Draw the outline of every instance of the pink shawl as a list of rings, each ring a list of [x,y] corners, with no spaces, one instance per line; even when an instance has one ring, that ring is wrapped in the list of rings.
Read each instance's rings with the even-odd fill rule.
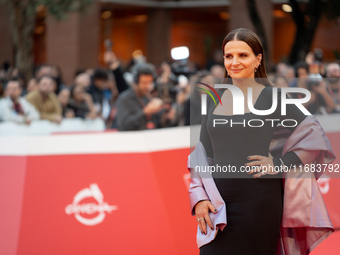
[[[316,181],[322,173],[310,173],[288,172],[282,180],[284,185],[284,202],[282,222],[280,230],[280,239],[278,240],[277,255],[303,255],[308,254],[335,230],[329,216],[318,185]],[[321,125],[313,115],[309,115],[301,122],[293,132],[283,127],[278,127],[275,131],[270,146],[270,152],[273,157],[281,157],[286,153],[293,150],[299,157],[304,164],[330,164],[336,159],[329,140],[326,135]],[[227,223],[226,210],[225,204],[220,194],[210,173],[194,172],[195,166],[211,165],[214,159],[208,158],[201,142],[199,141],[195,149],[188,157],[188,168],[191,173],[191,182],[189,188],[189,195],[191,212],[194,216],[194,206],[199,200],[209,199],[218,211],[216,214],[210,212],[209,214],[215,226],[214,231],[207,227],[207,235],[202,234],[197,226],[197,241],[198,247],[210,242],[215,238],[216,228],[223,230]]]

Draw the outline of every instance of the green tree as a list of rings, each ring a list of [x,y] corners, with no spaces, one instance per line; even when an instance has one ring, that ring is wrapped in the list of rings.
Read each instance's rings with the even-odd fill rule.
[[[36,11],[38,6],[44,6],[47,10],[49,14],[54,16],[58,19],[61,19],[65,17],[66,13],[76,11],[84,11],[88,5],[89,5],[95,0],[2,0],[2,3],[6,4],[10,13],[12,34],[15,53],[15,64],[25,75],[28,79],[32,76],[33,66],[33,38],[35,26],[35,21]]]

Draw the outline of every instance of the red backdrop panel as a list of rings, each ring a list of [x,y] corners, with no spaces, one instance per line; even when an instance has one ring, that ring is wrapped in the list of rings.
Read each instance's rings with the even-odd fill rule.
[[[186,167],[187,157],[191,150],[187,148],[143,153],[124,153],[40,156],[0,156],[0,203],[4,205],[0,211],[0,254],[66,254],[167,254],[190,255],[198,254],[196,242],[196,219],[190,215],[188,193],[189,175]],[[337,199],[340,192],[340,179],[320,179],[319,184],[335,228],[340,228],[340,207]],[[328,136],[331,141],[336,155],[340,155],[340,133],[329,133]],[[333,245],[335,238],[330,238],[325,241],[328,247]],[[318,246],[315,254],[322,254]],[[332,164],[339,164],[340,157]],[[340,252],[333,247],[332,251]],[[92,225],[87,225],[89,221]]]
[[[26,156],[0,156],[0,202],[1,206],[0,213],[0,254],[16,254],[18,243],[19,231],[21,216],[22,203],[23,199],[25,174],[26,168]]]
[[[171,226],[159,190],[159,185],[154,175],[149,154],[134,154],[81,155],[59,156],[32,156],[28,158],[22,218],[20,233],[18,254],[171,254],[176,254],[174,239],[171,233]],[[66,206],[72,203],[74,196],[92,183],[96,183],[104,197],[104,201],[111,205],[117,206],[117,210],[105,214],[103,222],[93,226],[87,226],[81,223],[73,215],[67,215],[65,211]],[[95,203],[94,198],[88,198],[78,203],[83,204]],[[89,218],[97,216],[99,212],[91,214],[82,213],[82,217]],[[175,188],[179,186],[179,180]]]

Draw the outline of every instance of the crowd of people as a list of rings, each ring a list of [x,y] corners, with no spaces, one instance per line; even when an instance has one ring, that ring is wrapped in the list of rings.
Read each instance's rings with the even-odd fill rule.
[[[192,95],[198,91],[191,88],[190,84],[207,79],[223,80],[225,72],[222,61],[208,62],[206,69],[188,73],[178,71],[178,63],[171,64],[164,61],[158,69],[153,65],[146,62],[145,57],[135,58],[129,66],[124,67],[111,50],[104,53],[105,68],[90,69],[77,71],[73,84],[65,84],[62,78],[61,71],[57,65],[43,64],[36,68],[33,78],[27,81],[22,73],[7,62],[4,63],[0,72],[0,122],[5,121],[15,122],[19,124],[28,125],[32,122],[40,119],[60,123],[65,119],[73,118],[92,119],[101,118],[105,121],[107,129],[117,129],[121,131],[139,130],[188,125],[200,123],[200,119],[195,120],[190,114],[190,107],[200,107],[199,103],[189,102]],[[311,93],[311,99],[304,105],[311,114],[331,114],[340,112],[340,62],[324,63],[322,50],[315,49],[308,53],[305,60],[292,65],[278,63],[268,75],[273,84],[278,87],[299,87],[308,89]],[[300,94],[292,94],[294,98],[305,97]]]

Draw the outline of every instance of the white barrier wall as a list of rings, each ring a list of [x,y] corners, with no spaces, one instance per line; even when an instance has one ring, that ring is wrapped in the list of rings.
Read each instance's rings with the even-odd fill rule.
[[[88,119],[74,118],[72,119],[65,119],[59,124],[54,123],[47,120],[32,121],[30,125],[21,124],[17,124],[13,122],[0,122],[0,135],[48,135],[53,133],[74,132],[105,131],[105,123],[102,119],[98,118],[94,120]]]

